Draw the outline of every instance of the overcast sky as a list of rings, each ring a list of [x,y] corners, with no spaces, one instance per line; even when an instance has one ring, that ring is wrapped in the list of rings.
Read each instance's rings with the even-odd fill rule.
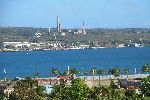
[[[81,25],[83,19],[85,22],[85,26],[88,28],[122,28],[126,27],[130,28],[134,27],[135,28],[139,27],[144,28],[149,28],[150,26],[150,0],[0,0],[0,26],[7,26],[28,27],[56,27],[56,17],[59,16],[61,21],[62,27],[65,28],[79,28]]]

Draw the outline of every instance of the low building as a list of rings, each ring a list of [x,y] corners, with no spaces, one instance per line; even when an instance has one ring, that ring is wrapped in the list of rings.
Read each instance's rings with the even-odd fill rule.
[[[64,36],[67,34],[64,32],[62,32],[61,35]]]
[[[4,42],[3,45],[4,43],[4,47],[10,46],[14,46],[14,47],[22,42]]]
[[[45,91],[48,95],[49,94],[51,93],[53,89],[52,85],[47,84],[45,85],[44,86]]]
[[[65,81],[69,81],[73,78],[69,76],[58,76],[57,79],[58,81],[62,80]]]
[[[81,44],[79,47],[83,48],[81,49],[89,48],[91,46],[89,45]]]
[[[120,85],[120,87],[122,87],[130,90],[133,89],[140,89],[141,84],[142,86],[141,80],[133,79],[119,79],[118,81]]]
[[[4,42],[4,47],[7,48],[9,47],[14,48],[28,48],[32,45],[28,42]]]
[[[14,46],[17,48],[28,48],[32,45],[31,44],[27,42],[22,42],[24,43],[20,43]]]
[[[10,93],[14,91],[13,85],[14,86],[15,85],[17,81],[12,81],[4,82],[6,81],[1,81],[0,84],[0,94],[2,95],[6,95],[4,96],[9,97]]]
[[[119,48],[122,48],[126,46],[123,44],[121,44],[116,46]]]
[[[128,46],[131,47],[140,47],[140,44],[134,43],[132,43]]]
[[[34,80],[36,80],[39,86],[43,86],[49,84],[51,85],[52,83],[52,79],[50,78],[37,78]],[[54,82],[54,81],[53,80],[53,82]]]
[[[12,87],[6,87],[3,91],[3,93],[7,96],[5,97],[9,97],[10,93],[14,91],[14,88]]]

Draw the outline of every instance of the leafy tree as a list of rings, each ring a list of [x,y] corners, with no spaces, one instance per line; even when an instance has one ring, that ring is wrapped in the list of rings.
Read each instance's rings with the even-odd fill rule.
[[[10,96],[11,96],[10,100],[43,100],[46,94],[44,92],[44,88],[40,86],[40,88],[37,83],[37,82],[30,77],[26,77],[26,78],[17,82],[14,87],[14,90]],[[12,98],[14,99],[11,99]]]
[[[82,79],[78,78],[77,78],[73,80],[72,81],[70,86],[65,86],[65,84],[61,85],[55,85],[54,87],[54,91],[49,95],[49,99],[56,100],[87,100],[88,93],[89,89],[87,85]]]
[[[110,98],[115,98],[115,96],[118,96],[116,95],[115,94],[115,89],[118,89],[118,86],[113,82],[115,81],[111,80],[109,88],[110,92]]]
[[[115,81],[111,80],[110,85],[110,86],[113,90],[118,89],[118,86],[113,82]]]
[[[121,100],[125,97],[123,92],[121,91],[115,91],[115,89],[114,89],[110,86],[105,86],[99,85],[101,86],[96,86],[91,89],[89,93],[88,99],[91,100]]]
[[[78,78],[74,79],[71,83],[71,87],[69,89],[69,93],[68,94],[71,99],[73,100],[77,99],[75,100],[86,100],[87,98],[88,93],[89,89],[87,85],[82,79]]]
[[[130,100],[134,99],[135,98],[136,98],[136,94],[135,90],[128,90],[125,92],[125,96]],[[135,99],[135,100],[136,100],[137,99]]]
[[[66,98],[62,95],[66,95],[67,88],[66,90],[67,87],[64,87],[66,86],[61,84],[59,85],[54,85],[53,88],[54,91],[50,94],[48,96],[48,100],[60,100]]]
[[[7,100],[7,99],[4,95],[0,94],[0,100]]]
[[[92,100],[107,100],[109,96],[109,92],[110,92],[107,86],[105,86],[99,85],[101,86],[97,86],[93,87],[89,93],[89,97],[88,98]]]
[[[18,99],[19,97],[13,92],[9,95],[9,99],[7,100],[20,100]],[[2,100],[3,100],[3,99],[2,98]]]
[[[150,75],[146,78],[142,79],[142,84],[141,88],[142,92],[143,95],[150,96]]]
[[[106,94],[107,96],[107,91],[104,90],[106,90],[104,86],[100,85],[101,86],[96,86],[92,87],[92,88],[89,92],[88,99],[93,100],[101,100],[103,97],[104,99]],[[104,96],[104,94],[105,94],[105,95]]]
[[[134,90],[126,90],[128,91],[119,89],[118,90],[114,83],[113,81],[109,87],[107,86],[103,86],[99,85],[101,86],[96,86],[91,89],[89,93],[88,99],[91,100],[149,100],[147,99],[140,99],[142,98],[138,95],[136,93]]]
[[[125,91],[121,90],[115,90],[113,97],[113,100],[125,100],[126,96],[125,95]]]

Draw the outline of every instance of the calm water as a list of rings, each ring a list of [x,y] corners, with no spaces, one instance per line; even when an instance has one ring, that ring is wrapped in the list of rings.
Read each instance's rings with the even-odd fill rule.
[[[41,51],[21,52],[0,52],[0,78],[2,78],[6,75],[9,78],[13,78],[17,76],[22,77],[32,75],[36,72],[40,73],[42,77],[46,77],[50,76],[50,69],[53,67],[57,68],[60,70],[67,70],[67,66],[71,66],[70,67],[74,66],[81,71],[86,70],[90,71],[90,70],[93,66],[97,68],[103,68],[107,70],[112,67],[116,67],[117,66],[121,68],[128,68],[133,69],[135,68],[140,69],[143,64],[150,64],[150,47],[147,47],[143,48],[109,48],[101,49],[93,50],[95,49],[77,50],[71,50],[65,51],[61,50],[55,51]],[[5,69],[7,73],[5,75],[3,69]]]

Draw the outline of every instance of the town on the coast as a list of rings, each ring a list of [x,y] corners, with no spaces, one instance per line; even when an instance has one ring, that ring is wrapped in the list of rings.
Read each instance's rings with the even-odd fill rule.
[[[149,46],[150,44],[150,29],[148,28],[118,28],[114,29],[100,28],[94,28],[90,29],[86,28],[86,26],[85,21],[83,21],[80,27],[75,29],[63,28],[63,23],[60,22],[60,17],[57,16],[56,24],[57,24],[56,28],[43,28],[23,27],[0,27],[0,51],[29,51],[50,50],[62,50],[83,49],[87,49],[108,48],[113,48],[134,47],[140,47]]]
[[[111,68],[108,70],[106,70],[102,68],[96,69],[94,66],[90,71],[86,71],[86,70],[82,73],[74,67],[70,68],[68,65],[68,71],[60,71],[56,68],[52,68],[50,71],[50,77],[44,78],[42,78],[38,72],[34,73],[32,77],[30,76],[22,78],[20,77],[16,77],[15,79],[11,79],[11,80],[6,77],[7,72],[4,68],[4,73],[3,78],[0,82],[0,99],[3,100],[130,100],[134,99],[143,100],[149,100],[150,98],[150,77],[149,73],[150,71],[150,67],[148,64],[144,64],[141,68],[143,68],[137,71],[137,69],[133,70],[127,68],[123,69],[117,68],[118,67]],[[135,72],[131,74],[130,75],[131,71]]]
[[[150,100],[150,0],[0,0],[0,100]]]
[[[137,69],[132,70],[127,68],[121,70],[119,67],[111,68],[108,70],[101,68],[97,69],[94,67],[89,71],[84,70],[84,72],[79,72],[75,67],[69,68],[68,65],[68,70],[60,71],[54,67],[50,71],[50,77],[40,77],[40,73],[33,73],[33,76],[21,77],[16,77],[15,79],[11,79],[7,78],[7,71],[3,68],[3,73],[1,77],[4,77],[0,81],[0,100],[135,100],[150,100],[150,74],[149,76],[150,69],[150,65],[146,64],[140,67],[142,68],[137,70]],[[56,50],[63,50],[86,49],[111,48],[115,48],[136,47],[140,48],[150,45],[150,28],[136,28],[106,29],[102,28],[88,29],[85,28],[85,21],[82,22],[81,28],[73,29],[66,29],[62,28],[59,17],[57,17],[57,28],[44,28],[22,27],[0,27],[0,52],[25,51],[33,51]]]

